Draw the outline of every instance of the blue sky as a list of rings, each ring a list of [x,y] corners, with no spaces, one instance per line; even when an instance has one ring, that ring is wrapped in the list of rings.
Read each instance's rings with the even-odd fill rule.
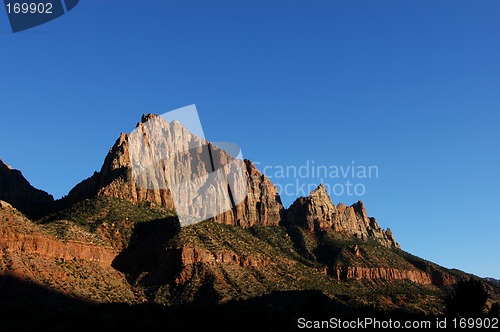
[[[500,125],[500,1],[287,1],[286,5],[279,1],[172,1],[82,0],[75,9],[57,20],[28,31],[11,34],[5,11],[0,10],[0,113],[0,158],[22,171],[32,184],[60,197],[75,184],[99,169],[107,152],[121,132],[131,132],[143,113],[160,113],[196,103],[207,139],[239,143],[246,157],[259,163],[259,167],[300,166],[311,160],[317,165],[377,165],[379,178],[355,179],[367,188],[363,197],[343,195],[332,199],[350,204],[362,198],[370,215],[376,216],[382,227],[390,227],[405,250],[448,267],[453,267],[483,276],[500,277],[499,218],[495,211],[500,199],[499,151]],[[296,179],[272,179],[282,186]],[[282,197],[287,206],[296,197]],[[326,179],[324,183],[335,184],[338,179]],[[321,179],[302,179],[311,184]]]

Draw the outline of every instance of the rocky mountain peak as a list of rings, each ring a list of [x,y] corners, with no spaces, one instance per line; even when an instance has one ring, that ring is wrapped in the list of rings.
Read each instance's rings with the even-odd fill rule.
[[[159,115],[154,114],[150,113],[148,114],[143,114],[141,119],[141,123],[146,123],[146,122],[155,118],[159,117]]]
[[[69,206],[79,201],[96,196],[104,196],[124,199],[135,204],[146,203],[161,206],[167,209],[187,209],[191,206],[200,206],[199,197],[186,197],[181,206],[175,204],[167,179],[174,178],[180,182],[188,180],[197,181],[197,176],[212,172],[214,166],[222,167],[233,160],[229,154],[197,136],[192,134],[177,121],[168,122],[155,114],[144,114],[133,133],[129,134],[122,133],[109,152],[100,171],[73,188],[63,202],[63,206]],[[248,194],[243,201],[215,218],[218,222],[246,227],[258,224],[279,224],[283,209],[276,187],[248,161],[235,160],[244,172],[243,178],[234,180],[248,188]],[[160,169],[155,170],[146,187],[138,183],[132,163],[136,162],[151,165],[155,162],[147,159],[154,155],[161,160],[167,160]],[[134,154],[138,151],[147,151],[143,158],[138,158]],[[167,147],[173,147],[182,153],[170,151]],[[218,191],[229,191],[227,187],[219,187]],[[209,149],[212,151],[207,159]]]
[[[311,192],[309,197],[312,199],[323,200],[327,200],[331,201],[330,197],[323,183],[317,187],[317,188],[312,191]]]
[[[310,231],[328,229],[332,226],[336,212],[336,208],[332,202],[323,184],[322,184],[312,191],[308,197],[300,197],[291,205],[287,212],[286,223],[297,224]]]
[[[287,223],[299,225],[311,232],[332,230],[335,232],[339,232],[365,240],[372,239],[385,246],[399,248],[399,244],[395,240],[390,230],[384,231],[378,224],[375,218],[368,217],[363,202],[359,201],[351,206],[347,206],[341,203],[336,207],[332,202],[323,184],[314,189],[308,197],[302,197],[296,200],[290,207],[287,212]]]
[[[354,208],[355,212],[362,215],[366,215],[366,210],[364,204],[360,199],[359,201],[358,201],[351,206]]]

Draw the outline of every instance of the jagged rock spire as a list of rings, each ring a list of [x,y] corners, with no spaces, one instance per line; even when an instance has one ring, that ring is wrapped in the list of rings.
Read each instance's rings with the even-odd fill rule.
[[[327,192],[325,187],[321,184],[306,197],[302,197],[296,200],[288,210],[286,222],[300,226],[311,232],[318,230],[331,230],[366,240],[373,239],[385,246],[390,247],[399,248],[399,244],[395,240],[389,228],[386,232],[379,226],[375,218],[368,217],[363,202],[359,201],[351,206],[346,206],[340,202],[336,208],[332,202]]]

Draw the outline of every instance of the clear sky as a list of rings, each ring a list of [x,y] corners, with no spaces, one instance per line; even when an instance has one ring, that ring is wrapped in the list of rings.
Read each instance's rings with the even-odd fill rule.
[[[23,172],[33,185],[59,197],[100,167],[107,152],[121,132],[131,132],[143,113],[160,113],[196,103],[207,140],[238,142],[247,158],[259,162],[259,168],[272,167],[268,175],[276,177],[277,166],[300,166],[312,162],[324,166],[377,166],[379,177],[346,179],[364,185],[365,195],[331,195],[334,203],[363,200],[369,214],[376,217],[383,228],[390,227],[404,249],[426,259],[483,276],[500,277],[499,239],[500,163],[500,1],[486,1],[233,1],[172,1],[82,0],[76,8],[59,19],[28,31],[11,34],[5,11],[0,10],[0,158]],[[296,182],[294,178],[274,179],[280,186]],[[334,177],[322,180],[330,186],[345,181]],[[317,184],[321,179],[308,177],[300,183]],[[288,206],[296,195],[284,195],[283,200]]]

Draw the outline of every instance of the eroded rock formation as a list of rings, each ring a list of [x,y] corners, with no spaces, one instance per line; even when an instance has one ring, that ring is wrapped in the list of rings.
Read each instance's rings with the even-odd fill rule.
[[[333,204],[324,186],[320,185],[306,197],[301,197],[295,201],[287,211],[287,223],[298,225],[312,232],[316,230],[325,230],[332,229],[333,231],[347,234],[363,240],[372,239],[387,247],[394,248],[399,248],[399,245],[394,238],[390,229],[384,230],[379,226],[375,218],[368,217],[365,207],[361,201],[349,206],[339,203],[337,207]]]

